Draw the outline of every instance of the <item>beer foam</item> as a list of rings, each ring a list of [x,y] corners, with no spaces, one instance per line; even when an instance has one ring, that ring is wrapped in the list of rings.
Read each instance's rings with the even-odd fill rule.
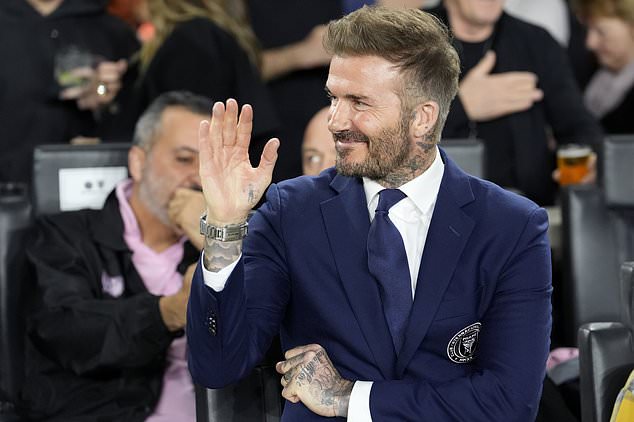
[[[557,155],[562,158],[580,158],[585,157],[590,155],[592,151],[590,147],[577,145],[572,145],[560,148],[557,152]]]

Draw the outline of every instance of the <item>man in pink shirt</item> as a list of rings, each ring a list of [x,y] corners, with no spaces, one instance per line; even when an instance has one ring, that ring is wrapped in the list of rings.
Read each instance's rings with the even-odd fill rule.
[[[23,394],[29,417],[39,420],[80,421],[108,420],[143,421],[195,421],[195,405],[192,381],[187,369],[184,333],[186,309],[194,263],[199,256],[202,243],[196,222],[204,207],[198,174],[197,124],[211,109],[207,99],[183,92],[163,94],[150,106],[137,123],[133,145],[129,153],[129,179],[121,182],[111,194],[101,210],[84,210],[43,217],[38,221],[36,238],[28,249],[28,255],[36,271],[36,289],[33,294],[34,308],[30,314],[27,344],[27,374]]]

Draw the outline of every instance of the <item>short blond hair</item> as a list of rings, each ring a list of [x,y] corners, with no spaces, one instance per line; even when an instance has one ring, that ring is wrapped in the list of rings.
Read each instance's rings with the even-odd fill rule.
[[[433,132],[434,138],[438,141],[447,117],[450,105],[458,90],[460,67],[459,57],[452,44],[449,29],[433,15],[417,9],[392,9],[384,7],[370,7],[366,6],[337,20],[330,22],[324,40],[324,47],[330,53],[337,56],[363,56],[368,55],[380,57],[393,63],[403,73],[403,103],[405,110],[412,110],[415,105],[423,101],[430,100],[437,102],[439,106],[439,117]]]

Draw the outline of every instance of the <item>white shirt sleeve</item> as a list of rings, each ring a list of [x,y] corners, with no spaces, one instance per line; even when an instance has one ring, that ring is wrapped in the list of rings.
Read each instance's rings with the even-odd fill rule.
[[[372,422],[369,403],[370,399],[370,394],[373,382],[369,381],[355,381],[351,394],[349,404],[347,422]]]
[[[214,272],[210,271],[205,268],[204,264],[201,264],[202,269],[203,273],[203,279],[205,284],[212,289],[217,292],[219,292],[223,290],[230,275],[234,269],[241,257],[241,253],[240,256],[232,263],[218,272]],[[203,262],[204,256],[204,250],[201,255],[201,263]]]

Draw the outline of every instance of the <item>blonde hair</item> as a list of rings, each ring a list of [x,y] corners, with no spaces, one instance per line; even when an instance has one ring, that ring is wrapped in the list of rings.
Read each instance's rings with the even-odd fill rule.
[[[572,7],[582,20],[587,20],[592,18],[603,17],[617,18],[634,25],[634,0],[572,0]]]
[[[155,37],[142,47],[139,57],[142,71],[146,70],[155,54],[165,40],[179,23],[185,22],[195,18],[207,18],[234,37],[239,45],[247,54],[252,63],[256,66],[260,66],[260,54],[257,39],[244,16],[234,16],[228,11],[236,8],[227,8],[227,0],[147,0],[148,9],[156,31]]]
[[[384,7],[370,7],[366,6],[335,21],[330,22],[324,40],[324,48],[333,55],[342,56],[363,56],[368,55],[380,57],[394,64],[403,74],[402,100],[405,111],[409,111],[422,100],[433,100],[439,104],[439,117],[433,132],[434,139],[438,140],[447,117],[451,103],[457,93],[460,70],[459,58],[451,43],[448,28],[432,15],[417,9],[392,9]]]

